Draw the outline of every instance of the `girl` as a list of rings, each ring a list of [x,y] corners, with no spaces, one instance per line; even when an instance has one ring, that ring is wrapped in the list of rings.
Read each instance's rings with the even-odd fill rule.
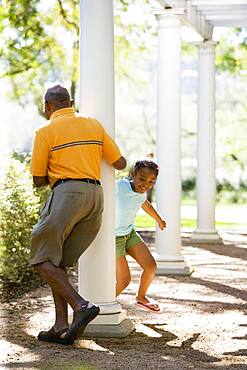
[[[136,231],[134,229],[134,222],[136,214],[140,207],[157,222],[160,229],[162,230],[166,227],[166,223],[159,215],[147,199],[147,191],[153,187],[156,181],[158,175],[159,169],[158,165],[154,162],[150,160],[140,160],[135,163],[132,170],[131,178],[126,178],[116,181],[116,272],[116,297],[129,285],[131,279],[130,272],[126,257],[127,254],[134,258],[143,270],[141,276],[139,288],[136,298],[137,305],[152,311],[161,311],[156,302],[152,302],[146,297],[146,293],[152,281],[156,271],[156,263],[147,246]]]

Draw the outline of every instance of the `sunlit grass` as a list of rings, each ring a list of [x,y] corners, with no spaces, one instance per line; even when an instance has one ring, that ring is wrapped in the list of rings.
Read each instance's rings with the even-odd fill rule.
[[[155,226],[155,222],[152,218],[147,215],[137,215],[136,218],[135,223],[135,227],[138,228],[144,228],[142,229],[150,228],[154,228]],[[217,221],[216,224],[216,228],[221,229],[241,229],[246,228],[246,224],[235,223],[227,222],[221,222]],[[195,228],[196,226],[196,220],[194,219],[183,218],[182,220],[181,218],[181,227],[186,228]]]

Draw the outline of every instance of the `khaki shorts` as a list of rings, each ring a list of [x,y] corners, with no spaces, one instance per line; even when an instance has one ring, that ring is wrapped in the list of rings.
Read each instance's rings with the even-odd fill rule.
[[[31,238],[30,265],[35,265],[46,261],[50,261],[56,266],[73,266],[95,238],[100,228],[103,209],[103,191],[102,186],[78,181],[68,181],[57,186],[51,193],[44,207],[41,212],[39,222],[33,227]]]
[[[139,243],[143,241],[139,234],[133,229],[132,230],[129,234],[122,236],[117,236],[116,239],[116,258],[123,256],[124,256],[128,253],[128,249],[129,249],[133,247]]]

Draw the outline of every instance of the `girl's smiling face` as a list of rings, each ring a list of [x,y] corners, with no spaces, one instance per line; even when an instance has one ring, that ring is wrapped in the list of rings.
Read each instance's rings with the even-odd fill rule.
[[[144,167],[146,168],[141,168],[134,172],[132,176],[131,186],[134,191],[140,193],[144,193],[154,186],[155,183],[157,178],[156,173],[153,169],[148,168]]]

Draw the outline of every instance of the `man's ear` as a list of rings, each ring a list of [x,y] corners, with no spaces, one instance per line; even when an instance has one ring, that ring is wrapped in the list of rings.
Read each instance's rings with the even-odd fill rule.
[[[70,101],[70,107],[72,107],[74,103],[74,100],[72,98]]]
[[[46,105],[47,110],[50,110],[50,103],[48,102],[45,103]]]
[[[46,102],[45,105],[45,109],[44,114],[45,112],[45,117],[48,119],[50,119],[50,116],[52,112],[51,110],[52,106],[51,108],[51,103]]]

